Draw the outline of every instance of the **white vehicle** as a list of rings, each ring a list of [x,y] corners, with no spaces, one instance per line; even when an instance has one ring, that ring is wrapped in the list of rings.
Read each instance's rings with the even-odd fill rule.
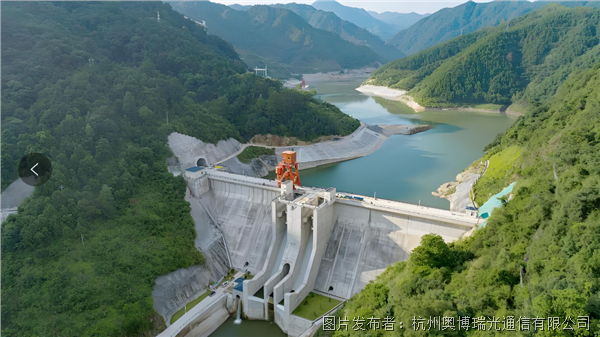
[[[227,281],[222,284],[222,288],[224,288],[230,283]]]

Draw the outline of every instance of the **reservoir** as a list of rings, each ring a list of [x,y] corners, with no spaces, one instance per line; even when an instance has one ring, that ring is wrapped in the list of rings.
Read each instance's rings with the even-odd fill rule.
[[[453,181],[457,174],[483,155],[483,147],[492,142],[497,134],[506,131],[516,119],[505,114],[480,112],[448,110],[428,110],[417,114],[409,107],[399,102],[377,97],[368,96],[355,90],[365,79],[343,82],[329,82],[311,83],[311,89],[316,89],[319,98],[336,106],[341,110],[367,124],[430,124],[433,129],[414,135],[395,135],[386,140],[379,150],[367,156],[347,161],[300,171],[301,183],[306,186],[335,187],[339,191],[371,196],[376,192],[376,197],[445,209],[449,209],[449,201],[430,195],[443,183]]]
[[[344,112],[368,124],[427,124],[432,126],[431,130],[410,136],[398,135],[388,138],[377,151],[367,156],[347,161],[300,171],[301,184],[308,186],[335,187],[340,191],[372,196],[376,191],[377,197],[445,209],[449,209],[449,202],[431,195],[441,184],[454,180],[455,176],[473,162],[483,155],[483,147],[492,141],[498,133],[505,131],[512,125],[515,119],[504,114],[463,111],[450,111],[430,110],[417,114],[409,107],[399,102],[366,95],[355,90],[365,78],[351,81],[310,83],[311,87],[317,90],[318,98],[335,105]],[[240,324],[235,324],[233,315],[210,336],[221,337],[234,336],[238,337],[285,336],[275,323],[263,321],[244,321]]]

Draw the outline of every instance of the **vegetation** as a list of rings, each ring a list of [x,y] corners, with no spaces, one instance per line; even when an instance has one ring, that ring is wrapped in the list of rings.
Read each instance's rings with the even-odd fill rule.
[[[275,155],[275,150],[272,148],[267,148],[256,146],[248,146],[236,157],[243,163],[248,164],[253,160],[251,159],[257,158],[262,155]]]
[[[514,145],[502,150],[496,147],[493,152],[489,152],[484,156],[483,160],[489,159],[489,166],[483,177],[478,180],[474,190],[476,197],[475,201],[477,205],[481,205],[487,201],[491,195],[497,193],[507,186],[515,179],[514,175],[516,170],[515,163],[521,153],[521,147],[518,145]],[[500,152],[493,153],[498,150]]]
[[[171,317],[170,324],[172,324],[180,318],[188,311],[190,310],[203,300],[209,295],[211,291],[209,290],[208,290],[192,301],[187,304],[183,308],[178,311]]]
[[[257,133],[271,133],[309,139],[320,135],[352,132],[359,124],[330,105],[320,103],[308,94],[282,89],[281,83],[249,74],[230,44],[205,32],[203,27],[173,11],[168,4],[157,2],[10,2],[2,5],[2,190],[17,178],[16,167],[20,157],[31,152],[40,152],[50,156],[53,166],[52,178],[19,206],[19,214],[10,216],[2,224],[2,336],[138,336],[155,335],[164,328],[164,320],[154,311],[151,293],[156,278],[176,270],[204,263],[204,257],[194,246],[195,233],[189,205],[184,199],[186,187],[184,180],[168,173],[165,159],[172,155],[166,145],[168,134],[176,130],[212,143],[230,136],[244,141]]]
[[[509,1],[496,1],[485,3],[478,3],[470,1],[455,7],[442,9],[423,19],[408,28],[400,31],[386,42],[394,46],[408,55],[412,55],[426,49],[459,36],[473,32],[483,28],[499,25],[547,5],[547,2]],[[593,1],[565,1],[560,4],[570,7],[583,6],[600,7],[600,3]]]
[[[237,11],[227,6],[206,1],[182,2],[173,3],[174,9],[195,20],[205,21],[211,34],[215,34],[232,43],[240,53],[251,69],[255,67],[263,68],[267,66],[272,76],[287,76],[291,73],[303,73],[319,71],[332,71],[350,68],[359,68],[383,61],[381,57],[366,46],[360,46],[342,39],[339,35],[324,30],[316,29],[299,16],[290,10],[263,5],[253,6],[246,11]]]
[[[398,31],[395,25],[379,20],[368,13],[365,9],[347,6],[343,5],[336,1],[330,1],[326,0],[324,1],[316,1],[311,4],[312,7],[327,12],[333,12],[341,19],[352,23],[359,27],[365,28],[372,33],[381,37],[381,39],[386,40]]]
[[[302,303],[293,311],[293,314],[307,319],[312,321],[318,318],[323,315],[336,306],[341,302],[335,299],[311,292],[306,297]]]
[[[343,39],[358,45],[366,45],[381,57],[382,62],[387,62],[407,56],[394,47],[385,43],[381,38],[368,31],[367,29],[359,27],[352,22],[343,20],[334,13],[329,11],[318,10],[311,6],[305,4],[289,3],[287,4],[275,4],[270,6],[287,9],[295,13],[315,28],[331,32],[339,36]],[[413,13],[405,15],[414,14],[420,18],[418,14]]]
[[[578,316],[590,316],[589,331],[574,326],[575,331],[545,329],[536,333],[545,336],[594,336],[600,332],[600,270],[598,266],[600,245],[600,70],[598,66],[571,76],[560,88],[552,101],[519,118],[514,125],[487,148],[488,154],[517,158],[512,165],[513,175],[499,177],[505,182],[497,185],[504,187],[512,180],[517,181],[512,198],[490,216],[485,227],[469,237],[447,245],[438,235],[423,235],[421,246],[413,250],[408,261],[395,263],[350,300],[335,315],[342,317],[395,317],[395,322],[403,322],[404,329],[396,329],[394,335],[417,335],[412,326],[413,317],[448,316],[457,321],[459,316],[494,318],[518,317],[560,317],[561,325],[567,316],[577,321]],[[529,335],[525,332],[445,330],[434,329],[418,335],[480,336],[512,334]],[[361,336],[361,331],[322,331],[320,335],[347,336]],[[554,163],[558,178],[554,178]]]
[[[575,70],[589,68],[600,61],[600,45],[596,32],[600,27],[600,10],[582,7],[572,9],[556,4],[551,4],[537,11],[498,26],[462,36],[404,59],[391,62],[373,73],[368,83],[406,90],[420,105],[430,107],[454,107],[477,104],[522,105],[528,108],[547,103],[551,99],[559,85]]]

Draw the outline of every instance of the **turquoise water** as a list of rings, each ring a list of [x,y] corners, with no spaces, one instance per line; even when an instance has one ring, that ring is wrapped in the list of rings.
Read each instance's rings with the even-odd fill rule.
[[[399,102],[365,95],[355,90],[361,83],[363,79],[349,82],[336,82],[310,83],[311,87],[317,90],[318,97],[336,106],[346,113],[368,124],[427,124],[432,126],[431,130],[411,136],[398,135],[388,138],[378,151],[362,158],[300,171],[302,184],[308,186],[335,187],[340,191],[372,196],[376,191],[377,197],[447,209],[450,202],[430,195],[442,184],[453,180],[458,173],[483,155],[483,147],[492,141],[499,132],[503,132],[511,126],[514,119],[503,114],[485,113],[465,111],[443,111],[437,110],[427,111],[417,114],[409,107]]]
[[[501,199],[502,197],[511,193],[516,182],[514,182],[497,194],[489,198],[489,200],[482,205],[479,209],[479,216],[485,213],[488,213],[488,217],[491,215],[493,210],[498,207],[502,205]],[[487,222],[487,218],[480,226],[484,228]]]

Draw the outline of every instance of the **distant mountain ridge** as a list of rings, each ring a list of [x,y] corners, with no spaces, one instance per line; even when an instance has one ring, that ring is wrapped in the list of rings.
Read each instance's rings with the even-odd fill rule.
[[[309,24],[302,18],[290,10],[263,5],[253,6],[246,11],[238,11],[227,6],[206,1],[197,2],[171,2],[174,9],[195,20],[206,22],[208,32],[219,36],[233,44],[250,68],[268,66],[271,76],[285,77],[293,73],[332,71],[376,65],[385,60],[368,47],[356,45],[333,33],[315,28]]]
[[[406,90],[420,104],[427,107],[456,107],[481,104],[513,105],[516,110],[547,101],[565,79],[578,70],[590,68],[596,63],[600,63],[600,10],[583,7],[572,9],[556,4],[550,4],[543,8],[499,26],[488,28],[456,38],[403,59],[386,64],[374,72],[367,83]]]
[[[508,21],[538,9],[549,3],[545,1],[530,2],[526,1],[494,1],[486,3],[477,3],[470,1],[455,7],[442,9],[419,21],[410,27],[399,32],[386,42],[394,46],[406,54],[410,55],[461,35],[470,33],[484,27],[495,26],[504,21]],[[571,7],[581,6],[600,7],[600,2],[588,1],[571,1],[567,2],[561,2],[564,6]]]
[[[345,6],[335,1],[329,0],[318,0],[312,4],[312,7],[321,10],[335,13],[339,18],[353,23],[357,26],[363,28],[385,40],[387,40],[399,31],[395,26],[383,21],[377,19],[370,15],[365,9]]]
[[[331,32],[346,40],[358,45],[365,45],[381,56],[385,63],[400,58],[407,56],[399,50],[387,44],[377,36],[365,29],[357,26],[354,23],[340,19],[335,13],[316,9],[309,5],[291,3],[289,4],[279,4],[271,5],[272,7],[288,9],[299,15],[313,27]]]
[[[399,31],[407,28],[411,26],[422,19],[432,14],[419,14],[414,12],[408,13],[403,13],[393,12],[387,11],[382,13],[378,13],[373,11],[367,11],[371,16],[381,21],[385,22],[394,26]]]

